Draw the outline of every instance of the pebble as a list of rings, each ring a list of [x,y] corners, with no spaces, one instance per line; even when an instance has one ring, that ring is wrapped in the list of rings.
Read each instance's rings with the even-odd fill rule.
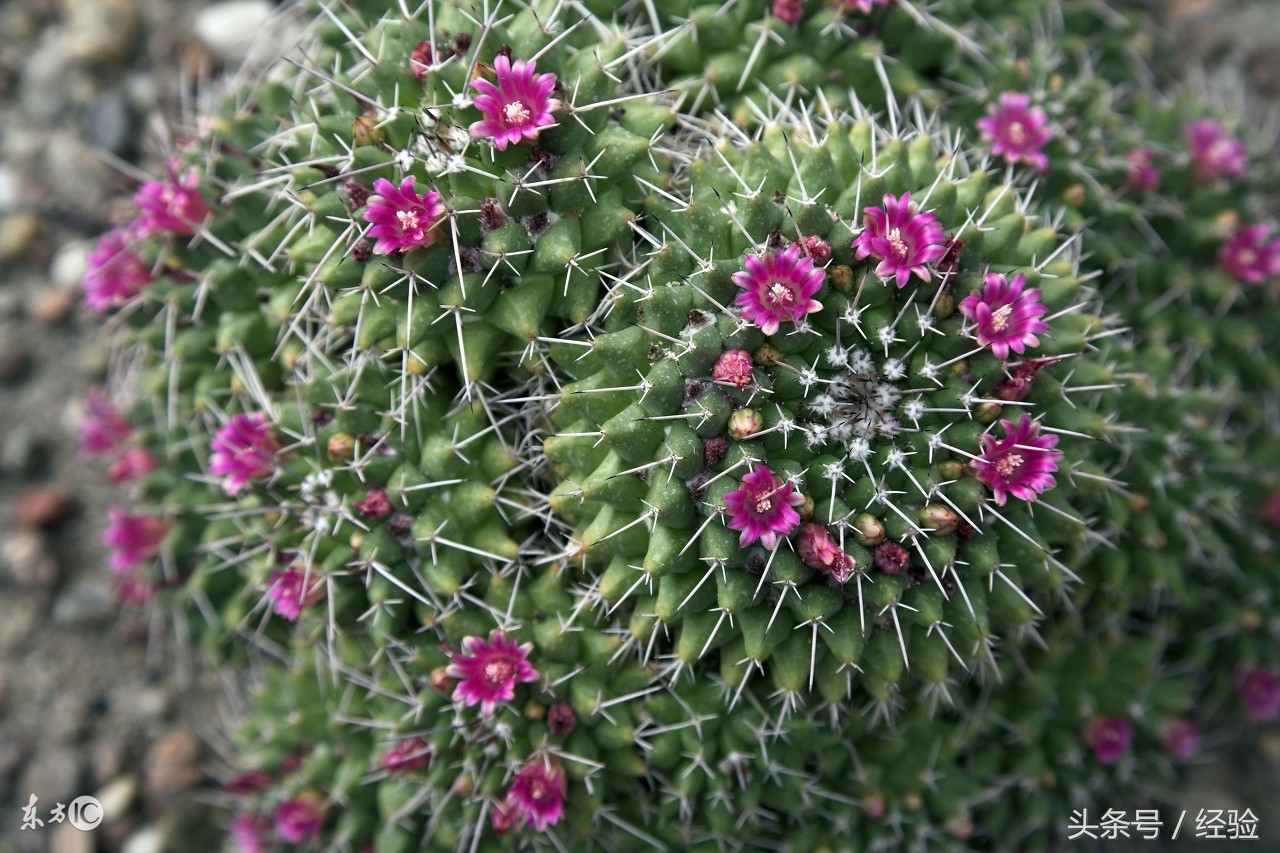
[[[16,778],[16,774],[27,754],[27,747],[14,736],[0,736],[0,800],[17,798],[10,796],[10,788]]]
[[[15,478],[21,478],[34,472],[39,466],[39,443],[33,431],[28,427],[16,426],[5,435],[0,446],[0,472]]]
[[[0,555],[7,574],[18,586],[31,589],[49,588],[56,584],[59,576],[58,564],[50,552],[45,538],[35,530],[24,529],[10,532],[0,546]]]
[[[187,726],[177,726],[149,748],[144,764],[144,792],[148,807],[157,812],[161,810],[175,799],[176,795],[197,784],[204,778],[199,766],[202,744],[196,732]]]
[[[8,653],[19,647],[27,638],[33,634],[39,620],[38,608],[22,597],[7,593],[0,604],[0,652]]]
[[[0,343],[0,382],[12,382],[21,378],[26,374],[31,362],[31,357],[27,348],[17,342],[11,343]]]
[[[194,20],[193,30],[198,40],[223,62],[233,64],[243,61],[247,56],[254,43],[262,34],[271,15],[272,5],[266,0],[225,0],[211,4],[199,12]]]
[[[45,121],[52,121],[66,112],[71,105],[70,88],[67,77],[68,44],[65,31],[60,27],[47,28],[34,49],[30,51],[23,66],[20,88],[22,110],[28,117]]]
[[[56,326],[66,321],[78,303],[79,297],[74,291],[67,289],[45,289],[38,293],[34,298],[29,312],[32,318],[48,326]]]
[[[0,260],[13,261],[25,254],[40,234],[41,226],[39,217],[31,213],[12,213],[0,220]]]
[[[88,256],[94,247],[93,241],[81,240],[66,243],[57,250],[49,268],[49,278],[53,285],[60,289],[70,289],[78,287],[86,272]]]
[[[110,89],[100,94],[88,104],[82,116],[82,123],[84,134],[90,143],[119,155],[126,153],[132,141],[134,120],[133,110],[125,93],[119,89]]]
[[[26,489],[18,495],[14,509],[14,517],[17,524],[21,527],[33,529],[53,526],[67,519],[73,513],[74,501],[71,494],[66,488],[59,486],[40,486]]]
[[[94,853],[96,846],[94,832],[89,832],[78,829],[65,819],[62,823],[54,825],[49,842],[49,853]]]
[[[58,625],[71,628],[89,628],[103,624],[113,618],[118,607],[108,579],[98,574],[93,574],[79,579],[61,593],[54,602],[51,614],[52,621]]]
[[[0,165],[0,214],[11,212],[19,206],[21,195],[21,182],[18,172],[8,165]]]
[[[135,49],[138,26],[138,5],[130,0],[65,0],[67,51],[70,58],[91,65],[110,64],[126,58]]]
[[[34,793],[42,804],[47,804],[50,809],[57,802],[67,803],[86,792],[80,790],[82,765],[77,749],[58,747],[42,750],[31,758],[18,785],[19,796],[25,799]]]
[[[102,805],[105,821],[118,821],[126,815],[135,801],[140,786],[136,776],[128,774],[113,779],[94,794]]]
[[[0,288],[0,320],[10,320],[18,317],[23,313],[24,301],[22,292],[15,287]]]
[[[159,828],[154,826],[149,826],[141,829],[128,837],[121,847],[120,853],[161,853],[164,849],[164,839],[163,834]]]

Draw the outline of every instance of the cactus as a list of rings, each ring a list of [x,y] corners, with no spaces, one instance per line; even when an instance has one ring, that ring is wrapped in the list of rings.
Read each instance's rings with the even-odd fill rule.
[[[789,847],[1047,846],[1091,796],[1150,797],[1194,749],[1203,698],[1237,691],[1255,719],[1280,711],[1269,606],[1274,524],[1260,510],[1275,484],[1274,364],[1259,356],[1274,307],[1257,285],[1276,273],[1266,231],[1225,222],[1224,212],[1259,218],[1274,183],[1204,124],[1177,173],[1164,164],[1197,106],[1113,90],[1130,70],[1121,12],[1039,0],[1003,7],[1007,41],[976,24],[991,3],[949,0],[925,13],[910,3],[643,4],[434,2],[422,9],[356,0],[318,10],[296,59],[230,96],[157,180],[139,188],[137,220],[104,238],[85,283],[86,302],[118,325],[116,400],[92,399],[84,448],[112,457],[111,478],[132,484],[131,508],[113,510],[107,539],[125,600],[162,602],[181,637],[251,672],[236,769],[225,782],[243,809],[232,829],[245,845],[325,840],[340,849]],[[1096,12],[1116,22],[1095,70],[1075,47]],[[1063,68],[1028,23],[1061,12]]]

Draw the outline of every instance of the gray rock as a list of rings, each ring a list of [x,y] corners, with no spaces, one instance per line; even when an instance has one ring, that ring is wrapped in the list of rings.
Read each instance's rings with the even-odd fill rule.
[[[0,546],[0,564],[11,581],[24,588],[49,588],[57,582],[59,573],[58,566],[48,547],[46,539],[38,531],[30,529],[18,529],[8,532]]]
[[[127,58],[135,48],[138,29],[138,5],[130,0],[65,0],[66,37],[68,55],[73,59],[89,65],[110,65]]]
[[[20,94],[22,109],[32,118],[49,121],[64,113],[70,105],[69,89],[67,77],[68,51],[66,34],[61,27],[48,28],[35,48],[29,54],[21,72]]]
[[[53,605],[51,617],[55,624],[72,628],[89,628],[103,624],[113,618],[117,610],[117,602],[107,579],[99,574],[92,574],[81,578],[59,594]]]
[[[224,0],[206,7],[196,16],[193,28],[197,39],[220,59],[229,64],[239,63],[245,59],[256,39],[260,37],[271,15],[272,7],[268,0]]]
[[[11,212],[19,207],[21,199],[21,180],[18,173],[8,165],[0,165],[0,214]]]
[[[67,804],[73,799],[86,793],[80,790],[82,766],[77,750],[70,748],[54,748],[40,751],[32,756],[18,784],[17,794],[24,804],[33,793],[38,799],[38,810],[42,816],[58,802]]]
[[[140,829],[125,840],[121,848],[121,853],[161,853],[165,849],[164,836],[160,828],[155,826],[149,826]]]
[[[30,428],[23,426],[16,426],[7,432],[0,444],[0,472],[15,478],[22,478],[34,472],[39,466],[39,442],[35,434]]]
[[[86,108],[82,118],[84,133],[91,143],[118,155],[126,152],[130,146],[134,131],[134,112],[124,92],[119,89],[109,89],[96,97]]]
[[[0,220],[0,260],[12,261],[25,254],[40,235],[41,225],[39,217],[31,213],[13,213]]]

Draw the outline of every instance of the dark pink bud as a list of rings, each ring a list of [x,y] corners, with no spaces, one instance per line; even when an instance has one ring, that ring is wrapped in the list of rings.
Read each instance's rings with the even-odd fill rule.
[[[900,544],[890,541],[885,541],[876,546],[874,553],[874,564],[877,569],[888,574],[898,574],[906,570],[910,562],[909,553]]]

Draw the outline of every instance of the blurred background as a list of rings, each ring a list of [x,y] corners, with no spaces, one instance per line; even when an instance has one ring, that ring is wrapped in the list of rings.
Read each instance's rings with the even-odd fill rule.
[[[130,214],[129,196],[141,176],[159,174],[176,118],[196,116],[209,79],[241,62],[276,4],[264,0],[0,0],[0,853],[52,850],[56,853],[203,851],[221,847],[213,779],[219,768],[220,721],[229,714],[217,673],[204,673],[167,644],[160,618],[117,604],[98,540],[112,493],[103,472],[75,458],[84,391],[105,379],[107,339],[79,304],[78,286],[92,238]],[[1280,0],[1144,0],[1152,20],[1173,31],[1193,76],[1220,101],[1252,111],[1280,110]],[[1255,849],[1280,849],[1280,727],[1212,745],[1187,772],[1178,807],[1188,809],[1189,832],[1199,809],[1253,809],[1265,840]],[[37,817],[86,793],[101,800],[109,818],[91,834],[62,823],[23,830],[23,809],[35,795]],[[1163,842],[1137,842],[1133,849],[1168,849]],[[1124,842],[1107,842],[1101,849],[1125,850]],[[1193,841],[1177,849],[1205,849]]]

